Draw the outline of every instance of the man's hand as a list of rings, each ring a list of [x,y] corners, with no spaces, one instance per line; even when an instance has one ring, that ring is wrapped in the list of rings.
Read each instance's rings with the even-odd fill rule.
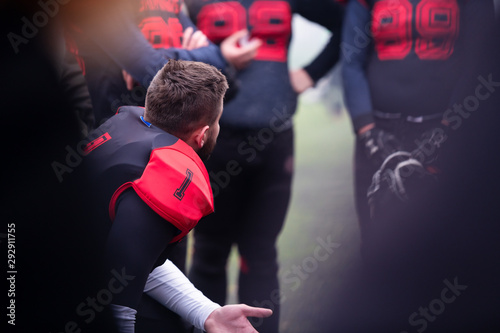
[[[262,42],[260,39],[254,38],[247,42],[243,42],[248,36],[248,30],[241,30],[234,33],[228,37],[220,44],[220,48],[224,58],[238,70],[245,68],[253,59],[257,53],[258,48],[261,46]]]
[[[373,124],[369,124],[361,129],[358,133],[358,139],[361,143],[367,157],[374,167],[379,168],[386,157],[395,152],[401,150],[401,147],[399,142],[394,135],[378,128]]]
[[[314,82],[309,75],[304,69],[299,69],[290,72],[290,79],[291,85],[294,90],[297,94],[300,94],[309,88],[311,88],[314,84]]]
[[[182,44],[182,48],[186,49],[187,50],[191,50],[199,48],[208,46],[209,44],[207,37],[200,30],[194,31],[193,27],[189,27],[184,30]]]
[[[256,331],[246,317],[253,317],[264,318],[272,315],[272,310],[269,309],[252,307],[242,304],[236,304],[234,305],[227,305],[215,310],[210,314],[205,322],[205,331],[208,333],[258,333]]]
[[[130,74],[124,70],[122,70],[122,75],[124,80],[126,84],[126,86],[129,91],[133,90],[133,89],[136,84],[136,82]]]

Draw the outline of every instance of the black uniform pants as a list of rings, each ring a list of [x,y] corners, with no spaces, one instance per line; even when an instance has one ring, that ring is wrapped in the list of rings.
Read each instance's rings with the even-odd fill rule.
[[[379,166],[375,166],[367,157],[364,151],[364,148],[358,140],[355,147],[354,174],[355,175],[354,182],[355,204],[361,234],[362,248],[361,248],[363,255],[367,254],[372,254],[376,249],[372,248],[380,246],[373,243],[369,245],[373,233],[383,232],[381,225],[377,226],[380,221],[373,221],[370,215],[370,211],[367,196],[367,191],[372,181],[372,177]],[[439,120],[431,120],[420,122],[412,122],[405,119],[388,119],[376,118],[376,126],[381,129],[394,135],[399,142],[403,151],[411,152],[415,150],[423,140],[423,135],[432,131],[438,130],[442,130],[443,126]],[[384,216],[404,216],[408,214],[401,212],[399,202],[394,202],[393,205],[384,205]],[[435,163],[435,167],[439,169],[439,158]],[[386,226],[392,230],[397,230],[390,226]],[[386,220],[393,220],[391,218]]]
[[[293,168],[293,129],[288,129],[278,132],[265,128],[259,130],[235,129],[222,126],[217,145],[207,165],[215,198],[215,213],[201,220],[195,229],[194,238],[194,253],[192,265],[189,275],[190,280],[207,296],[220,304],[224,304],[226,300],[227,277],[226,266],[229,253],[233,244],[237,245],[240,256],[240,268],[238,286],[239,302],[254,306],[266,307],[273,309],[273,315],[267,319],[256,319],[252,322],[259,332],[278,332],[280,306],[276,241],[284,223],[290,197]]]

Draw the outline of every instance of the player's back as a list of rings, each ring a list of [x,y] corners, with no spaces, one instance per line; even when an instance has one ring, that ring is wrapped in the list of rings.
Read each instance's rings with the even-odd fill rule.
[[[177,142],[177,138],[154,126],[149,126],[141,118],[145,109],[138,107],[121,107],[116,114],[89,135],[89,142],[86,147],[87,155],[84,162],[88,179],[90,183],[92,196],[90,200],[97,210],[98,219],[109,220],[108,213],[108,206],[112,195],[122,184],[139,178],[142,174],[149,161],[151,152],[155,147],[172,145]]]

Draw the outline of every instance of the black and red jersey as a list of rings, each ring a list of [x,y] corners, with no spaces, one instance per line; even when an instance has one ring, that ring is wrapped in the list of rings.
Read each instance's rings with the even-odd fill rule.
[[[95,205],[96,216],[105,223],[113,220],[116,212],[118,199],[125,190],[132,189],[155,212],[181,231],[171,242],[175,242],[185,236],[203,216],[213,212],[213,197],[207,172],[203,163],[194,150],[183,141],[144,121],[141,117],[144,111],[142,107],[121,107],[118,113],[92,132],[85,150],[85,162],[94,189],[91,202]]]
[[[281,122],[287,122],[296,111],[297,96],[291,87],[289,79],[288,56],[289,47],[292,36],[292,15],[298,14],[325,27],[334,33],[324,50],[310,65],[304,68],[315,82],[334,66],[339,57],[340,29],[342,24],[343,6],[334,1],[276,0],[272,1],[252,0],[235,1],[193,0],[185,0],[191,18],[200,30],[214,43],[219,43],[238,30],[247,29],[250,33],[249,38],[260,38],[263,42],[254,60],[249,66],[238,73],[239,91],[235,98],[225,105],[224,112],[221,118],[221,123],[246,128],[255,128],[276,126]]]
[[[181,0],[142,0],[137,2],[137,24],[144,36],[155,49],[162,48],[169,48],[173,47],[180,48],[182,47],[183,26],[179,18],[182,2]]]
[[[181,0],[119,0],[120,6],[109,7],[103,4],[106,9],[94,18],[75,23],[70,31],[71,38],[75,41],[73,52],[78,51],[78,56],[84,61],[86,77],[98,125],[114,114],[119,107],[125,105],[139,105],[143,106],[146,90],[155,74],[171,59],[178,59],[205,62],[223,71],[227,71],[228,65],[217,46],[211,44],[206,47],[190,50],[182,49],[182,32],[188,27],[195,27],[189,18],[180,10]],[[122,74],[122,69],[127,72],[141,85],[128,92]],[[99,12],[101,7],[97,6],[94,11]]]
[[[353,119],[355,127],[359,127],[368,122],[373,111],[408,116],[415,118],[443,114],[449,105],[451,96],[463,69],[461,60],[467,50],[464,37],[470,22],[471,10],[468,6],[474,1],[460,0],[352,0],[347,7],[342,39],[343,72],[347,107]]]

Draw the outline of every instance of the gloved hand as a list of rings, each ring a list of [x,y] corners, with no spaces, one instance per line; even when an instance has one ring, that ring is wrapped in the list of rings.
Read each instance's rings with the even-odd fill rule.
[[[377,127],[373,127],[359,134],[358,135],[358,139],[364,148],[365,153],[367,157],[374,167],[379,168],[383,162],[388,156],[397,151],[401,151],[401,147],[399,142],[394,135],[383,130]]]
[[[428,172],[420,162],[412,157],[411,153],[404,151],[399,151],[389,155],[384,161],[378,170],[374,173],[371,184],[367,191],[367,196],[371,218],[379,217],[384,214],[390,214],[389,211],[395,211],[404,204],[416,198],[420,198],[427,191],[432,190],[437,183],[437,179],[432,173]]]

